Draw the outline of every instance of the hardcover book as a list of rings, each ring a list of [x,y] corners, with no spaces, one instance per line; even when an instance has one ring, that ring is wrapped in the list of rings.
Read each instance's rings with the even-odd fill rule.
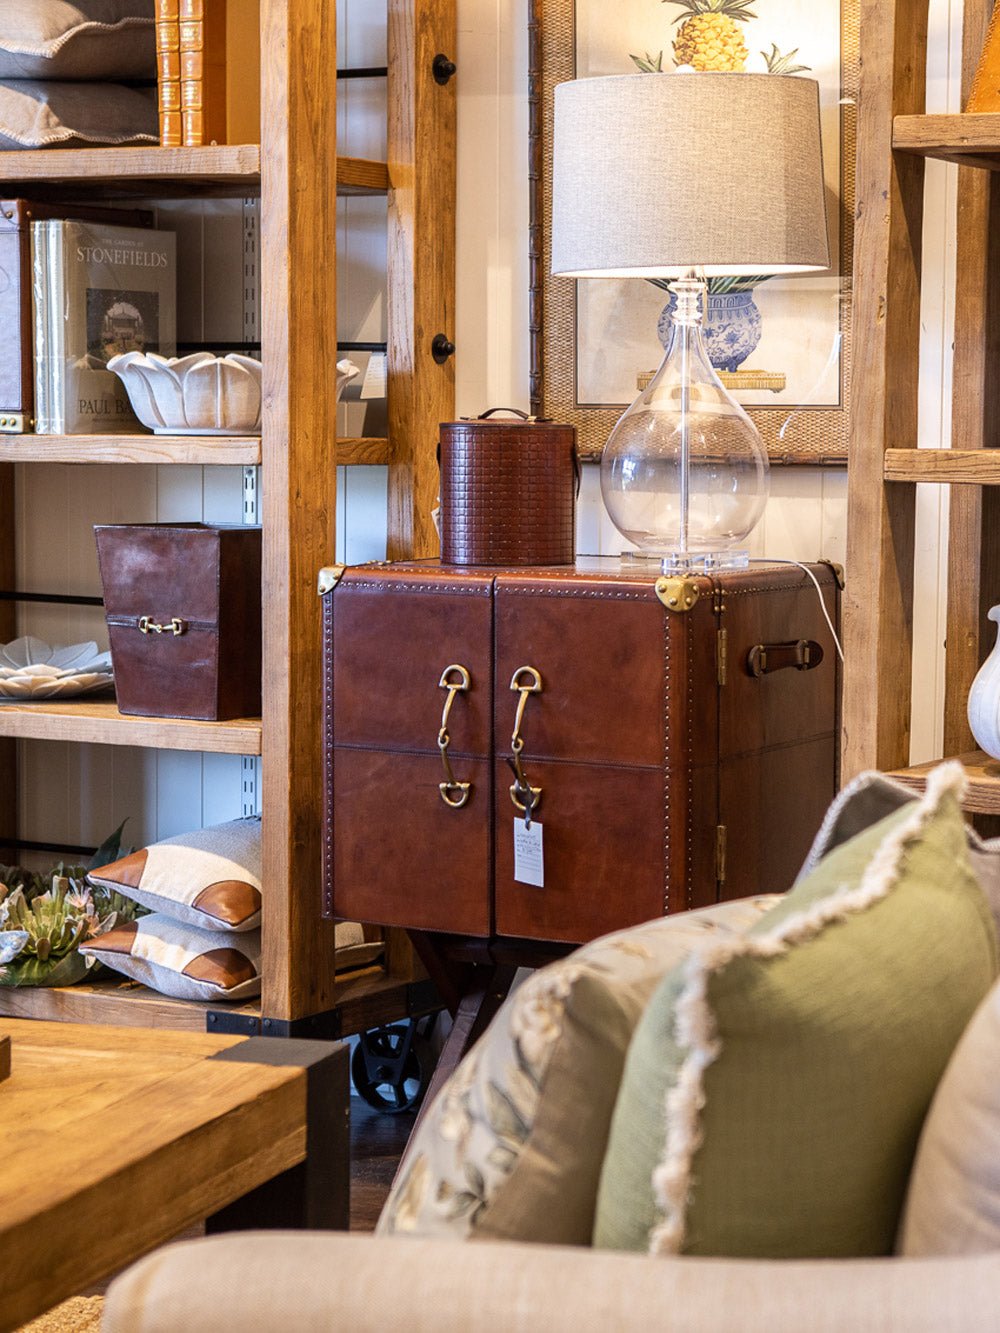
[[[179,37],[181,141],[184,145],[258,143],[260,139],[260,0],[177,0]]]
[[[179,24],[178,0],[156,0],[156,23],[158,107],[161,146],[179,146],[181,141],[180,75]]]
[[[176,335],[176,241],[171,232],[82,221],[53,219],[32,224],[33,301],[35,345],[36,433],[93,434],[137,431],[139,427],[121,379],[105,367],[110,357],[131,350],[174,355]]]
[[[98,205],[68,205],[16,198],[0,199],[0,327],[5,335],[0,340],[0,433],[17,433],[32,430],[34,418],[34,363],[32,345],[32,313],[31,224],[42,219],[71,215],[81,219],[122,225],[152,227],[153,215],[150,210],[120,209]]]
[[[183,144],[187,146],[226,142],[227,51],[226,46],[227,0],[179,0],[181,128]]]

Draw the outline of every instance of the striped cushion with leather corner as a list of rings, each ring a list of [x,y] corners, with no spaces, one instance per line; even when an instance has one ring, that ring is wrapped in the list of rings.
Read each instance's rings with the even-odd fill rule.
[[[108,967],[173,998],[203,1000],[242,1000],[258,995],[261,984],[261,951],[259,931],[244,933],[222,945],[219,932],[202,930],[159,913],[154,913],[113,929],[79,947],[81,953],[94,958]]]
[[[261,914],[261,819],[255,816],[205,828],[160,841],[89,873],[90,882],[114,889],[151,910],[202,929],[229,932],[253,931],[259,927]]]

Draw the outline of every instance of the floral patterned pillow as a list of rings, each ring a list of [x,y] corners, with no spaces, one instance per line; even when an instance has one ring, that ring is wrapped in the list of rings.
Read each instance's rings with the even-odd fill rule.
[[[589,1245],[598,1180],[626,1050],[641,1013],[663,976],[709,934],[741,934],[778,900],[775,894],[725,903],[660,919],[601,938],[531,975],[508,998],[487,1031],[441,1089],[413,1137],[377,1227],[379,1234],[505,1239]]]

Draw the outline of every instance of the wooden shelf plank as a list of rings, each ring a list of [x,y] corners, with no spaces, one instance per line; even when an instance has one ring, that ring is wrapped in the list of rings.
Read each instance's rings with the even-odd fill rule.
[[[0,435],[0,462],[143,464],[259,465],[261,460],[260,436],[114,435],[24,435]]]
[[[943,114],[899,115],[893,119],[892,147],[935,159],[1000,171],[1000,113],[941,113]]]
[[[79,464],[136,464],[259,465],[262,461],[260,436],[238,436],[216,437],[159,435],[29,435],[0,435],[0,462],[33,462]],[[338,437],[336,459],[338,465],[386,465],[389,460],[388,441],[382,437]]]
[[[122,197],[185,197],[206,194],[256,194],[260,188],[260,145],[223,145],[169,148],[153,147],[93,148],[0,152],[0,182],[7,193],[22,192],[37,198],[65,194],[67,187],[76,187],[80,197],[95,190],[106,199],[115,193]],[[385,195],[390,187],[387,163],[367,159],[339,157],[336,175],[338,195]]]
[[[250,1004],[224,1005],[219,1003],[173,1000],[118,975],[92,983],[66,987],[0,987],[0,1015],[6,1017],[205,1032],[207,1011],[214,1009],[252,1017],[260,1013],[259,1006]]]
[[[227,190],[255,193],[260,183],[260,149],[258,145],[227,145],[217,146],[165,148],[157,147],[85,148],[0,152],[0,181],[9,192],[22,191],[34,197],[52,193],[65,195],[68,187],[97,190],[105,199],[112,194],[186,197],[210,192],[216,194]]]
[[[338,437],[336,447],[336,465],[360,465],[387,464],[389,460],[389,448],[387,439],[375,437]]]
[[[0,987],[0,1015],[4,1017],[189,1031],[206,1032],[207,1014],[212,1010],[247,1019],[248,1025],[262,1015],[259,1002],[236,1004],[171,999],[125,978],[106,974],[100,980],[68,987]],[[348,1035],[403,1020],[410,1016],[410,988],[384,971],[380,966],[345,975],[334,984],[333,1001],[341,1016],[342,1033]]]
[[[350,195],[378,195],[387,193],[390,185],[387,164],[383,162],[357,158],[337,157],[337,194],[341,196]]]
[[[979,750],[957,756],[965,768],[968,780],[968,787],[963,803],[963,808],[967,813],[1000,814],[1000,763]],[[943,761],[935,760],[917,766],[890,771],[888,776],[918,792],[923,792],[928,773]]]
[[[886,449],[884,457],[884,476],[886,481],[943,483],[981,485],[1000,485],[1000,449],[911,449]]]
[[[81,699],[62,702],[0,705],[0,736],[136,746],[149,748],[252,755],[261,754],[261,724],[259,719],[242,719],[220,722],[167,718],[149,718],[121,714],[114,702]]]

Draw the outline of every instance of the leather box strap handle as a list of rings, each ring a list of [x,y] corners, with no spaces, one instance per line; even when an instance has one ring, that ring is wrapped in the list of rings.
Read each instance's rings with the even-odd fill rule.
[[[541,420],[536,418],[530,418],[528,414],[523,411],[518,409],[499,407],[495,407],[480,414],[476,419],[479,420],[485,420],[497,413],[502,412],[507,412],[525,421],[532,420]]]
[[[824,654],[821,645],[811,640],[801,639],[782,643],[757,644],[747,652],[747,670],[750,675],[758,677],[784,669],[811,670],[818,666],[823,659]]]

